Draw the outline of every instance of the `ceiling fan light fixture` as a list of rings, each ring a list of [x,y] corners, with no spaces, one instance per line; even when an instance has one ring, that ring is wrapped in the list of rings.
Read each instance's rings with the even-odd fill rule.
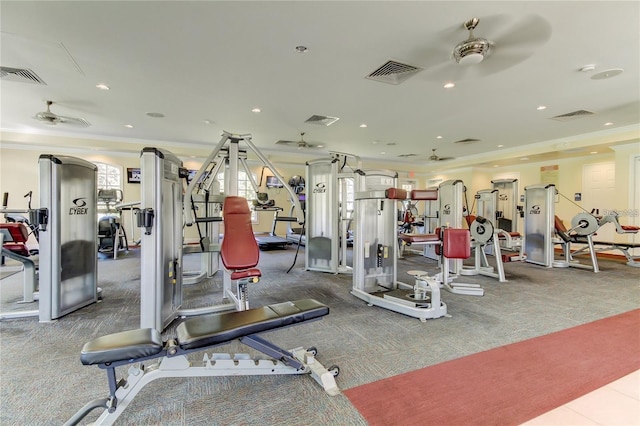
[[[490,44],[488,40],[481,38],[475,38],[460,43],[454,48],[453,55],[457,63],[463,65],[472,65],[480,63],[489,52],[490,48]]]

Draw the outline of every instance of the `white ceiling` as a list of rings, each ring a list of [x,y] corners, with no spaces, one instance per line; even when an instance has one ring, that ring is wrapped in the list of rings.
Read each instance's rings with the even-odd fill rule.
[[[391,161],[411,167],[429,166],[425,161],[435,147],[441,157],[455,157],[449,165],[469,158],[479,165],[493,158],[523,156],[528,146],[545,147],[544,151],[576,150],[583,139],[602,144],[601,134],[612,143],[622,143],[640,134],[640,1],[466,1],[350,1],[117,2],[105,1],[58,2],[2,1],[0,66],[32,69],[47,85],[1,80],[1,125],[3,132],[73,135],[93,139],[131,140],[137,144],[184,146],[184,151],[207,149],[219,140],[221,131],[252,134],[254,143],[267,154],[299,150],[274,144],[278,139],[297,140],[303,131],[307,142],[324,144],[324,150],[305,151],[311,159],[328,150],[358,154],[364,159]],[[473,16],[481,19],[473,35],[493,41],[492,51],[480,64],[464,67],[450,59],[452,47],[469,36],[462,23]],[[389,59],[424,68],[396,86],[364,78]],[[50,126],[34,120],[35,113],[45,110],[45,100],[54,100],[53,113],[87,119],[91,127]],[[549,118],[579,110],[592,111],[594,115],[563,122]],[[314,114],[341,118],[329,127],[304,122]],[[592,80],[593,75],[616,67],[625,71],[615,78]],[[471,144],[453,144],[467,137],[481,140]],[[146,112],[161,112],[166,118],[149,118]],[[111,86],[109,92],[96,89],[98,82]],[[581,72],[580,67],[595,64],[595,71]],[[444,82],[455,81],[455,89],[443,89]],[[309,47],[306,53],[295,52],[298,45]],[[419,154],[415,157],[401,158],[400,154]],[[258,106],[262,113],[250,112]]]

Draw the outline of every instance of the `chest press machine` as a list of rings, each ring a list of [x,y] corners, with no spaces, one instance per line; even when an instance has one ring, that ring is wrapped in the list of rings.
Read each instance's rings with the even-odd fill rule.
[[[65,425],[76,425],[93,410],[99,408],[104,409],[95,424],[113,424],[144,386],[159,378],[292,374],[309,374],[332,396],[340,393],[334,378],[340,373],[337,365],[326,368],[315,359],[318,350],[314,347],[285,350],[260,337],[261,333],[320,319],[329,313],[329,308],[312,298],[275,304],[241,311],[207,315],[188,319],[177,326],[175,338],[163,342],[160,332],[152,327],[121,332],[94,339],[83,346],[80,359],[83,365],[96,365],[106,370],[109,387],[109,397],[94,400],[88,403],[69,420]],[[259,256],[259,249],[253,234],[248,206],[245,198],[232,196],[226,198],[223,206],[225,231],[220,253],[224,265],[231,273],[231,279],[246,283],[258,278],[261,271],[256,267]],[[193,362],[186,355],[236,340],[270,357],[269,359],[252,358],[249,354],[204,354],[203,361]],[[133,364],[129,369],[129,377],[120,381],[116,380],[115,367]],[[146,368],[141,362],[157,360]]]

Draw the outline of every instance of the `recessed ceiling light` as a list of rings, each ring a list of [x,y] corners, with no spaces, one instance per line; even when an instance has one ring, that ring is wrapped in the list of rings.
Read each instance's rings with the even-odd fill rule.
[[[444,88],[447,89],[455,87],[455,84],[453,82],[449,82],[443,85]]]
[[[385,151],[381,151],[380,154],[384,155],[387,153]]]
[[[308,52],[309,49],[305,46],[301,45],[297,46],[296,45],[295,50],[299,53],[304,53]]]
[[[358,126],[361,128],[366,128],[367,126],[367,124],[363,123]]]
[[[163,118],[166,116],[162,113],[154,112],[147,112],[146,115],[153,118]]]
[[[321,148],[325,147],[323,146],[325,145],[319,144],[317,145],[316,146],[316,147]]]
[[[590,154],[596,154],[599,152],[595,151],[591,151]]]
[[[442,136],[436,136],[436,139],[441,139],[444,137]]]
[[[251,111],[255,113],[260,113],[261,111],[261,109],[259,108],[253,108]]]
[[[603,71],[592,76],[591,75],[591,79],[595,80],[606,79],[611,78],[617,76],[623,72],[623,69],[617,68],[615,69],[611,69]]]
[[[530,159],[527,157],[523,157],[519,159],[522,161],[525,161]]]
[[[536,109],[540,111],[541,110],[545,110],[547,107],[543,105],[541,105],[536,108]]]
[[[374,145],[376,145],[380,142],[376,140],[372,141],[373,146]]]
[[[607,122],[603,124],[605,125],[603,126],[610,126],[614,124],[611,122]]]
[[[206,124],[213,124],[213,121],[208,119],[206,119],[202,121]]]
[[[505,146],[501,144],[496,147],[501,148]]]
[[[105,85],[107,84],[99,83],[101,84],[97,84],[96,87],[97,88],[101,90],[105,90],[106,91],[110,90],[109,86]]]
[[[125,124],[124,127],[129,128],[133,128],[134,126],[130,124]]]
[[[579,69],[579,71],[584,72],[589,72],[595,70],[596,66],[593,64],[588,64],[590,65],[586,65]]]

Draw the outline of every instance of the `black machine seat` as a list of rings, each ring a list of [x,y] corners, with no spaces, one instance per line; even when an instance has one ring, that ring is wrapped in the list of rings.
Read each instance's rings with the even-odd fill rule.
[[[134,359],[153,356],[160,353],[163,348],[163,344],[160,333],[155,329],[151,328],[143,329],[130,330],[100,337],[89,342],[84,345],[81,352],[81,360],[82,364],[87,365],[101,364],[129,359]]]
[[[241,337],[295,324],[327,315],[329,311],[328,307],[312,299],[305,299],[292,302],[285,302],[247,310],[243,311],[197,317],[188,320],[178,325],[176,330],[179,346],[185,350],[191,350],[219,344]]]
[[[190,351],[228,342],[241,337],[259,333],[322,317],[329,313],[329,307],[313,299],[304,299],[291,302],[285,302],[242,311],[207,315],[189,319],[178,325],[176,331],[178,344],[182,350]],[[85,344],[81,352],[81,362],[85,365],[112,363],[119,361],[132,360],[163,355],[164,346],[160,334],[157,330],[149,328],[125,331],[97,338]]]

